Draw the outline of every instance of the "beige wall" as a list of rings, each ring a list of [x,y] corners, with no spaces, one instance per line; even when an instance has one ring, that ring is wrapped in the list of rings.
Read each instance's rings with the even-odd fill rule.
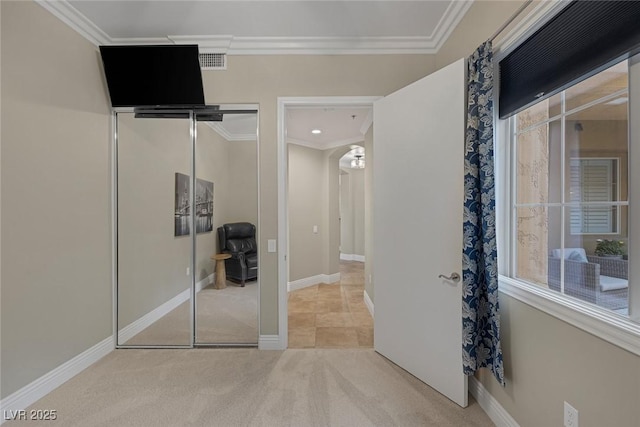
[[[353,212],[351,196],[351,175],[347,172],[341,169],[340,174],[340,249],[341,253],[349,254],[353,254],[354,246],[353,231]]]
[[[327,186],[326,190],[327,204],[327,227],[328,233],[326,243],[326,255],[324,270],[326,274],[334,274],[339,273],[340,265],[340,210],[339,205],[340,189],[339,180],[340,172],[339,161],[350,149],[347,145],[330,150],[325,150],[325,156],[327,160]]]
[[[112,330],[111,277],[109,110],[96,48],[36,3],[18,3],[2,1],[2,35],[2,162],[1,166],[2,184],[2,271],[1,344],[2,398],[10,394],[111,335]]]
[[[174,200],[175,172],[190,175],[190,144],[188,120],[149,120],[136,119],[130,114],[119,114],[118,123],[118,325],[121,329],[189,288],[191,279],[185,273],[190,264],[191,246],[189,235],[174,237]],[[189,319],[187,315],[182,321],[184,330],[188,332]],[[189,343],[188,333],[182,337],[180,344]]]
[[[323,274],[331,275],[339,272],[339,263],[342,221],[340,221],[339,200],[341,193],[338,177],[340,173],[339,160],[351,148],[343,147],[327,150],[318,150],[293,144],[288,144],[288,193],[289,237],[289,282]],[[352,223],[348,228],[352,248],[355,229]],[[313,225],[318,225],[318,233],[313,233]],[[347,184],[350,176],[345,174]],[[352,222],[353,224],[353,214],[349,213]],[[345,197],[352,197],[350,193]],[[362,211],[362,202],[359,207]]]
[[[365,167],[364,174],[365,172],[364,205],[365,243],[365,290],[372,302],[374,302],[374,292],[373,243],[373,184],[372,180],[373,176],[373,171],[372,167]],[[373,145],[373,126],[370,126],[365,135],[364,145],[366,156],[366,161],[369,165],[373,165],[374,156]]]
[[[233,187],[230,181],[231,153],[231,143],[203,123],[198,123],[197,128],[196,177],[213,183],[213,217],[212,232],[198,234],[196,240],[196,263],[195,278],[197,283],[213,273],[215,264],[210,258],[212,254],[220,252],[217,236],[217,227],[229,221],[229,216],[230,207],[234,205],[228,201],[233,198]],[[180,173],[190,175],[190,166]],[[190,245],[192,241],[188,238],[174,238],[184,240]],[[253,192],[253,198],[257,198],[257,193]]]
[[[289,219],[289,282],[325,273],[324,264],[327,256],[325,243],[327,234],[326,219],[328,212],[325,194],[327,185],[327,162],[323,151],[288,143],[289,163],[288,195]],[[318,226],[318,233],[313,232],[313,226]]]
[[[226,185],[228,186],[227,193],[224,199],[227,211],[225,222],[250,222],[258,227],[258,205],[257,158],[256,141],[230,141],[228,144],[228,165],[229,177]]]
[[[340,214],[341,222],[341,253],[348,254],[360,255],[364,256],[365,238],[365,234],[364,217],[365,213],[364,194],[364,170],[359,170],[347,168],[341,176],[342,181],[340,186],[341,204],[341,210]]]
[[[619,348],[501,293],[500,298],[505,373],[507,385],[503,389],[485,368],[476,376],[488,390],[518,423],[522,427],[563,426],[563,402],[567,401],[579,411],[579,423],[581,427],[594,427],[609,426],[632,427],[640,425],[640,357]]]
[[[350,173],[352,176],[351,187],[351,191],[353,203],[354,227],[354,250],[353,254],[364,256],[365,250],[365,227],[364,223],[365,207],[364,195],[365,177],[364,178],[365,173],[363,169],[358,170],[352,169]]]

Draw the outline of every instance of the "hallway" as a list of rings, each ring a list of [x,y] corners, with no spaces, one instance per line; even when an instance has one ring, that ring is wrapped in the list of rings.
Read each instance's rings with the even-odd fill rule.
[[[373,348],[373,320],[363,300],[364,286],[364,263],[355,261],[340,261],[341,281],[333,284],[320,284],[290,292],[288,296],[288,332],[289,348]]]

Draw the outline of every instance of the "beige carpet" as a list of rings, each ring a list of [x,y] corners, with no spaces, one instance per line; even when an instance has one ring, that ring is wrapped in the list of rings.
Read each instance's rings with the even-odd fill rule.
[[[37,422],[25,421],[7,422],[6,426],[53,425],[86,427],[107,426],[427,426],[493,426],[492,422],[472,398],[469,407],[462,409],[370,349],[318,349],[278,351],[261,351],[254,349],[196,349],[192,350],[117,350],[33,405],[31,409],[56,409],[58,421]]]
[[[258,289],[257,281],[247,282],[245,287],[229,282],[226,288],[218,290],[210,286],[197,293],[196,298],[196,343],[208,344],[229,343],[250,343],[257,344],[258,338],[258,321],[257,317]],[[190,316],[190,301],[187,301],[126,342],[125,345],[190,345],[191,341],[189,316]]]

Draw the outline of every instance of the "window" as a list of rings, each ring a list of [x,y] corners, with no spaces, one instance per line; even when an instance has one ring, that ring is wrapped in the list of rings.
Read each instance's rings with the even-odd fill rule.
[[[498,64],[498,106],[496,128],[496,194],[500,292],[638,355],[640,350],[640,267],[635,261],[640,255],[640,228],[629,226],[637,223],[640,212],[640,167],[640,149],[640,63],[640,27],[628,24],[629,20],[636,22],[640,13],[640,2],[550,2],[535,8],[531,25],[522,25],[505,43],[497,43],[495,58]],[[623,254],[608,258],[594,253],[599,242]],[[604,189],[587,175],[611,175],[611,188]],[[595,169],[598,162],[605,171]]]
[[[628,261],[625,256],[628,245],[628,114],[628,61],[623,61],[565,90],[522,111],[511,118],[512,175],[511,231],[512,277],[624,315],[628,314]],[[614,241],[622,249],[617,254],[601,253],[601,241]]]

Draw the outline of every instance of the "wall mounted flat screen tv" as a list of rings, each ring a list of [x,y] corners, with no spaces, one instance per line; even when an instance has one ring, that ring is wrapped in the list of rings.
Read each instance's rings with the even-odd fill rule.
[[[205,105],[203,86],[197,45],[119,45],[117,46],[100,46],[100,50],[112,107],[189,107]]]

